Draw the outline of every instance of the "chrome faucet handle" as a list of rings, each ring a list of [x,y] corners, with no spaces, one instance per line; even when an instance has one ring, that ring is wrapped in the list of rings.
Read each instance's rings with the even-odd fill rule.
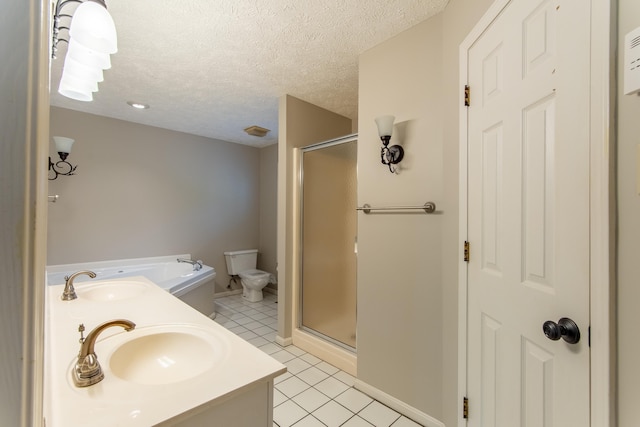
[[[65,301],[75,300],[77,297],[73,284],[75,278],[80,275],[87,275],[91,278],[95,278],[97,273],[87,270],[83,270],[64,277],[65,283],[65,287],[61,299]]]
[[[194,270],[197,271],[201,270],[203,266],[203,261],[198,259],[194,265]]]

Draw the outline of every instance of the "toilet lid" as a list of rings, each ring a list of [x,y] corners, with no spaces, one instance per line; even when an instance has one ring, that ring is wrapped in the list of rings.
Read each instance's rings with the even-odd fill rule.
[[[240,278],[249,278],[256,279],[269,276],[269,273],[260,270],[254,269],[249,269],[251,270],[246,270],[239,273]]]

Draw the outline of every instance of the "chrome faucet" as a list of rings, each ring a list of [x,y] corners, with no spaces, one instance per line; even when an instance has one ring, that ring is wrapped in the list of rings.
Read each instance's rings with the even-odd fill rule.
[[[74,384],[78,387],[86,387],[98,383],[105,377],[94,350],[95,342],[100,333],[109,327],[120,326],[124,328],[127,332],[135,329],[135,323],[125,319],[118,319],[103,323],[95,328],[84,339],[83,334],[85,329],[84,325],[80,324],[78,330],[81,336],[79,341],[81,345],[76,364],[73,370],[73,378]]]
[[[193,271],[200,271],[203,266],[203,261],[201,260],[194,261],[189,259],[186,259],[178,258],[177,261],[178,262],[188,263],[193,265]]]
[[[96,273],[88,270],[83,270],[64,277],[65,281],[65,287],[63,293],[61,297],[62,300],[67,301],[73,300],[77,298],[73,284],[74,279],[79,275],[87,274],[91,278],[96,278]]]

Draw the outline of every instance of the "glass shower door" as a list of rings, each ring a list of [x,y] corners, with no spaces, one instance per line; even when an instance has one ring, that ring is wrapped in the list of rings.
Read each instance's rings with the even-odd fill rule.
[[[355,252],[357,188],[357,142],[355,135],[345,141],[320,144],[302,150],[302,201],[301,324],[301,329],[314,333],[331,342],[355,351],[356,343],[356,256]]]

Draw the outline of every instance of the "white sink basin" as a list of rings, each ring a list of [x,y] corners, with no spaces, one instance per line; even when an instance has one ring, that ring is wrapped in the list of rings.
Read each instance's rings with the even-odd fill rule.
[[[83,285],[75,288],[79,298],[102,302],[123,300],[137,297],[150,288],[149,284],[141,282],[129,281],[116,281],[92,285]]]
[[[113,374],[123,380],[138,384],[153,385],[161,385],[174,383],[195,377],[211,369],[229,354],[229,344],[223,337],[201,328],[184,325],[172,325],[170,326],[157,326],[137,329],[128,333],[126,337],[130,338],[117,347],[113,352],[108,362],[109,368]]]

